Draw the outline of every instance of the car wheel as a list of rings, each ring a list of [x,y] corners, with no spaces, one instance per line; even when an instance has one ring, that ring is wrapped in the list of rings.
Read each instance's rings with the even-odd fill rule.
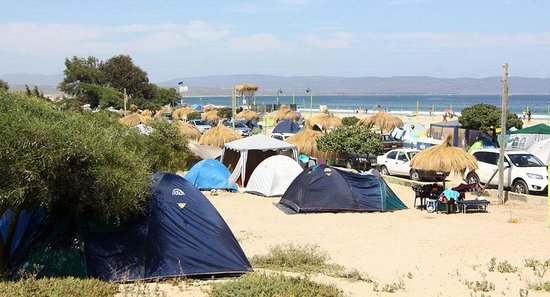
[[[410,173],[410,178],[414,181],[420,181],[420,175],[418,171],[416,170],[412,170]]]
[[[467,183],[470,184],[479,184],[480,182],[479,176],[475,173],[469,173],[467,176]]]
[[[525,181],[521,180],[518,180],[513,183],[512,190],[514,192],[522,194],[529,194],[529,191],[528,186]]]
[[[384,175],[390,175],[390,174],[386,166],[381,166],[380,171],[381,174]]]

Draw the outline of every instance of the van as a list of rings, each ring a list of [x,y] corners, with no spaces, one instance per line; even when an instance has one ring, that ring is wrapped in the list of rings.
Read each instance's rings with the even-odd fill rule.
[[[534,155],[525,151],[515,151],[510,150],[505,151],[504,162],[504,187],[514,192],[525,194],[542,194],[548,192],[548,175],[547,166]],[[476,150],[472,153],[479,163],[479,169],[465,172],[463,178],[467,183],[478,183],[489,184],[489,186],[498,186],[499,180],[498,167],[499,149],[492,148]],[[495,176],[490,180],[493,175]]]

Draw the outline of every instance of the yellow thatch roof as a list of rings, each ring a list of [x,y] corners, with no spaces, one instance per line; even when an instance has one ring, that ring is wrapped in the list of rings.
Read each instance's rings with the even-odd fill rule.
[[[201,135],[200,131],[194,126],[186,122],[182,121],[178,121],[177,126],[181,134],[185,135],[188,139],[197,141],[200,139]]]
[[[204,106],[203,109],[206,113],[206,111],[214,110],[218,109],[216,108],[218,107],[212,104],[208,104]]]
[[[132,126],[139,125],[137,124],[142,124],[146,123],[146,118],[141,115],[137,113],[133,113],[131,114],[119,119],[119,122],[125,125]]]
[[[249,92],[254,91],[254,92],[258,90],[258,86],[254,84],[250,84],[246,83],[244,84],[240,84],[236,86],[235,87],[235,91],[239,93],[245,92]]]
[[[318,150],[317,145],[317,139],[322,136],[324,136],[322,132],[306,129],[307,130],[301,131],[294,135],[285,139],[284,141],[291,144],[296,145],[300,154],[302,154],[317,158],[321,158],[326,159],[328,154],[322,152]]]
[[[260,117],[255,111],[251,110],[244,110],[237,114],[235,118],[238,120],[244,120],[247,122],[254,120],[259,120],[260,118]]]
[[[323,113],[312,116],[312,117],[307,119],[306,124],[307,128],[312,129],[315,125],[319,126],[322,130],[328,130],[343,125],[341,119],[338,117],[328,113]]]
[[[141,114],[142,116],[147,117],[151,117],[153,115],[152,111],[148,110],[150,109],[146,109],[142,111]]]
[[[371,116],[362,119],[356,124],[359,126],[364,126],[368,128],[376,127],[379,128],[382,132],[386,131],[390,131],[397,127],[403,127],[403,121],[398,117],[392,115],[383,111],[380,111],[375,114]]]
[[[129,108],[129,111],[132,113],[136,113],[138,112],[138,108],[137,105],[133,104],[131,104]]]
[[[441,144],[430,147],[421,151],[412,158],[410,165],[411,167],[430,171],[437,171],[462,173],[467,169],[473,170],[478,169],[478,160],[470,154],[459,148],[452,146],[451,142],[452,138],[451,136],[447,136],[446,140]]]
[[[224,144],[236,140],[241,139],[240,134],[236,131],[223,125],[219,125],[207,131],[200,137],[199,144],[204,145],[208,145],[223,148]]]
[[[211,110],[203,114],[202,118],[208,121],[215,121],[219,119],[218,115],[216,110]]]
[[[192,108],[188,106],[180,108],[179,108],[175,110],[172,114],[173,119],[176,120],[180,120],[182,116],[185,116],[190,113],[194,112],[196,111]]]
[[[156,118],[162,116],[162,115],[167,113],[172,114],[172,111],[170,107],[164,107],[162,108],[155,113],[154,117]]]

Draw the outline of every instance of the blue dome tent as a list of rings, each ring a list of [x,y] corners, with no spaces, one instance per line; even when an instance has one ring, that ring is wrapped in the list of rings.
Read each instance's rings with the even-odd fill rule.
[[[338,170],[329,166],[322,164],[307,169],[299,175],[294,180],[283,195],[279,203],[290,208],[296,213],[309,212],[331,212],[354,211],[390,211],[408,208],[399,198],[387,185],[383,179],[370,175],[362,175],[344,171]]]
[[[229,182],[230,172],[222,163],[214,159],[205,159],[195,164],[185,176],[185,179],[191,182],[194,186],[200,190],[208,190],[217,189],[234,191],[238,190],[236,184],[230,184]]]
[[[289,120],[283,120],[285,121],[280,121],[275,127],[272,132],[273,133],[297,133],[300,129],[300,128],[299,124],[293,121]]]

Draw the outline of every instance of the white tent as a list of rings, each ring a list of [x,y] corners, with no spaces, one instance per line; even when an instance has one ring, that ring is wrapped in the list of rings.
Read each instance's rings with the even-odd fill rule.
[[[220,161],[232,172],[230,179],[230,183],[236,183],[240,177],[242,187],[246,187],[248,179],[256,167],[264,160],[273,155],[286,155],[296,160],[298,159],[297,146],[260,134],[252,136],[226,143],[224,147]]]
[[[268,197],[278,196],[282,196],[292,182],[303,170],[296,160],[284,155],[275,155],[266,159],[259,164],[253,172],[248,182],[245,192],[252,193]]]
[[[550,161],[550,139],[546,139],[546,140],[538,142],[531,146],[527,151],[531,153],[541,160],[543,163],[548,165]]]
[[[193,152],[195,156],[201,159],[215,159],[221,156],[222,152],[222,148],[206,145],[202,145],[192,142],[188,142],[188,148]]]

